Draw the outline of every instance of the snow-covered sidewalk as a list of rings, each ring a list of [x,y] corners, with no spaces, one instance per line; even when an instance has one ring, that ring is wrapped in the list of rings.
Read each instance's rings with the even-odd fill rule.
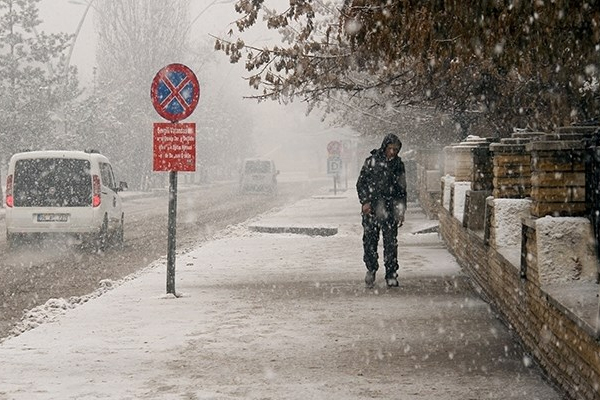
[[[214,240],[177,256],[176,287],[179,297],[166,296],[166,261],[158,260],[133,277],[117,283],[105,282],[97,293],[84,299],[56,299],[30,313],[29,319],[20,328],[25,332],[0,343],[0,399],[355,399],[557,399],[561,398],[541,377],[485,303],[472,292],[465,277],[435,232],[429,233],[436,222],[427,220],[417,207],[409,210],[405,226],[400,229],[401,288],[386,288],[380,271],[374,290],[364,289],[359,206],[354,190],[334,196],[326,192],[221,232]]]

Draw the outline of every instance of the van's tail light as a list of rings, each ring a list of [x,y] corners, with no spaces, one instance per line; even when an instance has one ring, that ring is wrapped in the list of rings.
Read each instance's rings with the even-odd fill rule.
[[[100,206],[101,202],[101,188],[100,177],[97,175],[93,175],[92,178],[92,182],[93,186],[92,187],[93,191],[92,204],[93,207],[97,207]]]
[[[8,175],[7,179],[6,188],[6,203],[7,207],[11,207],[11,209],[14,205],[13,188],[13,177],[12,175]]]

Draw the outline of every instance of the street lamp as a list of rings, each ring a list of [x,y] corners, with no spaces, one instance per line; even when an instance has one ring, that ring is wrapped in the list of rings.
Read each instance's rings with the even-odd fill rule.
[[[64,92],[66,97],[68,92],[69,80],[69,72],[71,60],[74,48],[82,27],[87,15],[95,0],[90,0],[84,3],[77,1],[69,0],[69,3],[80,5],[87,5],[80,19],[76,28],[72,42],[69,49],[65,63],[63,74],[64,78]],[[64,106],[64,116],[63,120],[64,128],[64,133],[67,134],[69,129],[68,124],[67,105],[65,101]]]
[[[86,2],[82,2],[73,0],[70,0],[69,3],[80,5],[87,5],[78,24],[74,33],[74,37],[69,50],[66,61],[64,70],[65,82],[66,87],[68,83],[68,77],[71,59],[75,44],[87,15],[95,0],[90,0]]]

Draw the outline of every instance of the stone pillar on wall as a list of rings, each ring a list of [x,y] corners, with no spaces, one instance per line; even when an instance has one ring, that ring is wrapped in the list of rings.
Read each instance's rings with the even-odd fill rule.
[[[597,275],[597,260],[595,252],[595,240],[590,221],[586,216],[586,206],[585,141],[592,134],[586,129],[579,131],[573,127],[566,127],[560,129],[555,133],[545,135],[541,140],[529,143],[526,148],[531,154],[532,178],[530,219],[526,223],[530,233],[524,238],[529,242],[526,247],[527,255],[523,262],[522,268],[527,279],[539,285],[551,285],[562,284],[574,281],[594,281]]]
[[[490,151],[493,157],[493,198],[506,198],[521,199],[529,196],[531,189],[531,157],[525,146],[529,141],[528,139],[512,138],[501,139],[500,143],[494,143],[490,145]]]
[[[418,181],[417,185],[419,189],[418,191],[419,201],[426,215],[431,219],[437,219],[438,208],[441,204],[441,176],[442,164],[441,149],[418,149],[416,153],[417,171]]]
[[[493,141],[489,140],[479,143],[471,148],[472,166],[471,189],[466,193],[465,208],[465,213],[463,221],[463,226],[474,231],[480,231],[484,229],[486,200],[487,197],[491,196],[493,188],[493,165],[491,153],[489,147]]]
[[[475,191],[487,191],[491,192],[493,189],[493,163],[492,154],[490,150],[491,141],[486,143],[483,143],[472,149],[473,165],[473,173],[471,189]]]
[[[456,145],[455,144],[444,147],[443,152],[443,175],[441,179],[442,202],[442,206],[452,214],[453,210],[452,188],[455,178],[455,153],[454,148]]]
[[[527,145],[527,150],[531,152],[532,180],[532,187],[531,192],[532,206],[531,213],[534,217],[555,216],[580,216],[585,215],[586,208],[585,199],[585,135],[575,134],[548,134],[543,140],[534,142]]]
[[[474,157],[474,149],[481,147],[487,147],[492,139],[483,138],[475,136],[469,136],[467,139],[454,146],[455,181],[452,185],[452,200],[453,198],[452,214],[467,227],[470,224],[469,219],[470,216],[469,211],[471,204],[473,209],[477,208],[475,196],[472,192],[474,179],[477,172],[476,168],[482,168],[484,163],[480,163],[476,167]],[[476,218],[474,218],[471,225],[474,230],[480,230],[483,226],[483,222],[476,224]],[[482,200],[481,209],[483,215],[484,203]],[[476,180],[481,183],[481,178]]]
[[[491,139],[469,136],[467,139],[459,143],[450,145],[445,147],[443,152],[444,156],[444,174],[441,179],[442,181],[442,206],[446,209],[455,217],[464,223],[465,209],[466,202],[468,201],[468,194],[472,189],[472,183],[476,173],[481,174],[484,170],[484,163],[475,166],[474,161],[473,149],[482,146],[486,146],[490,143]]]
[[[516,266],[520,265],[521,238],[522,231],[521,218],[529,216],[531,202],[528,198],[531,191],[531,158],[529,153],[526,149],[526,144],[540,137],[540,133],[524,133],[513,133],[513,137],[501,139],[499,143],[491,143],[490,150],[493,160],[493,181],[492,198],[488,199],[486,205],[486,218],[484,238],[485,242],[501,253]]]
[[[473,162],[472,155],[471,151],[474,145],[466,142],[462,142],[454,147],[454,153],[455,167],[454,174],[456,182],[471,182],[473,173]]]
[[[594,283],[597,276],[597,261],[591,224],[588,218],[580,217],[547,217],[525,219],[525,224],[531,233],[526,238],[526,255],[523,259],[521,267],[524,277],[538,286],[558,285],[576,281]]]
[[[464,215],[466,196],[467,191],[470,190],[471,185],[473,164],[471,152],[472,146],[470,143],[462,142],[454,147],[455,172],[454,181],[451,186],[452,210],[452,215],[460,221],[464,223]]]

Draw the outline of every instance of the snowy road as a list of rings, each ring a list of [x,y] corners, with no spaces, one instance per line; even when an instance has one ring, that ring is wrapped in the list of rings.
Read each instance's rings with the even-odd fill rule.
[[[125,229],[125,249],[109,249],[101,255],[60,243],[47,243],[40,247],[28,247],[11,254],[7,253],[4,220],[0,220],[0,327],[0,337],[4,337],[21,317],[23,311],[44,303],[51,298],[66,298],[85,295],[97,289],[99,282],[104,279],[117,280],[134,272],[167,253],[167,222],[168,200],[165,192],[154,196],[134,196],[126,194],[124,200],[124,208],[126,216]],[[259,194],[238,194],[236,185],[232,182],[178,191],[178,214],[177,241],[178,249],[191,247],[196,243],[210,239],[213,234],[229,225],[241,222],[260,213],[310,194],[313,188],[323,186],[323,181],[317,181],[304,184],[283,182],[279,186],[278,196]]]

